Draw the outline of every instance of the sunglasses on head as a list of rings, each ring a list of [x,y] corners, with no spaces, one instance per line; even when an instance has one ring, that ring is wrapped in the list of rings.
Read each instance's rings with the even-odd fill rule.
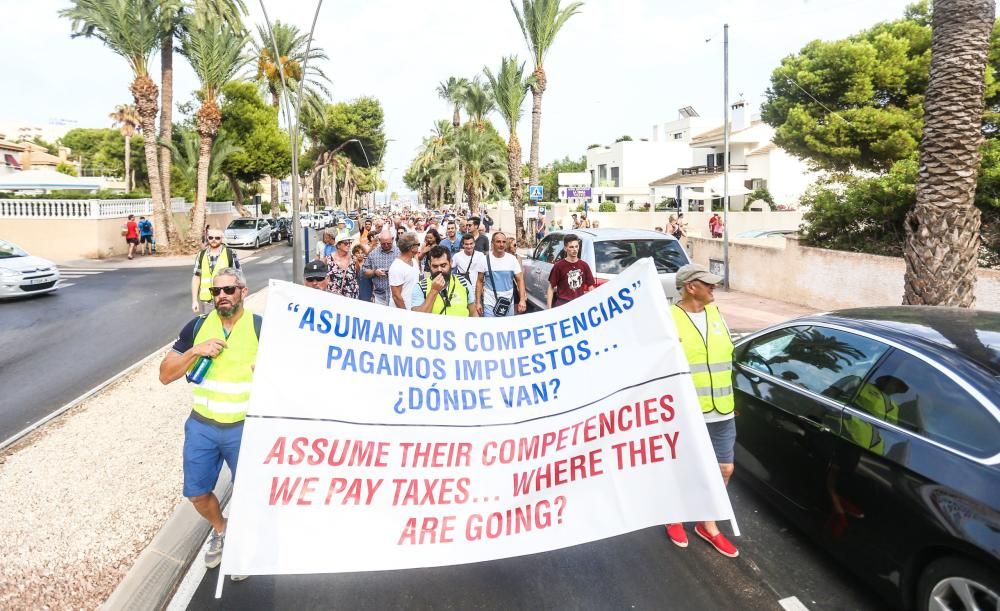
[[[238,285],[229,285],[231,286],[219,287],[210,287],[209,291],[213,297],[217,297],[223,292],[227,295],[232,295],[241,288],[243,288]]]

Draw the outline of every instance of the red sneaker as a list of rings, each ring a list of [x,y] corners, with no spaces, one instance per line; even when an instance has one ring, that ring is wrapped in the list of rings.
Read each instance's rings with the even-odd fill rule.
[[[674,523],[665,525],[668,538],[676,545],[679,547],[684,548],[688,546],[688,538],[682,523]]]
[[[695,533],[710,544],[720,553],[727,557],[734,558],[739,555],[737,548],[720,532],[713,537],[707,532],[702,523],[697,523],[695,529]]]

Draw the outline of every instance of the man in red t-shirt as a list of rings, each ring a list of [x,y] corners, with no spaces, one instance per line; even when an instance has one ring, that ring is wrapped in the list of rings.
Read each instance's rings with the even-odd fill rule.
[[[596,284],[591,269],[587,263],[579,259],[580,248],[581,244],[579,237],[574,234],[567,234],[563,240],[564,246],[562,253],[565,256],[555,263],[549,275],[549,287],[547,293],[547,304],[550,309],[568,302],[582,295],[592,289]]]
[[[128,259],[133,259],[133,254],[136,247],[139,243],[139,232],[138,225],[135,219],[134,215],[130,214],[123,231],[128,247]]]

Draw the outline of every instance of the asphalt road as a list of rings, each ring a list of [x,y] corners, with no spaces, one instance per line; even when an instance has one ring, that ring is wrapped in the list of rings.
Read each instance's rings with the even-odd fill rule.
[[[64,281],[68,285],[54,293],[0,303],[0,441],[6,439],[170,342],[192,315],[190,308],[190,281],[193,262],[176,267],[141,267],[143,259],[110,264],[96,262],[85,271],[63,269],[64,274],[75,276]],[[292,249],[283,242],[254,251],[245,248],[237,251],[252,291],[265,287],[269,278],[292,280]]]
[[[298,611],[317,609],[660,609],[695,610],[724,609],[757,610],[792,609],[872,611],[885,608],[881,600],[793,529],[738,478],[728,488],[743,536],[733,539],[742,554],[737,559],[726,559],[694,536],[689,524],[690,547],[681,550],[669,542],[662,527],[650,528],[613,538],[551,552],[480,563],[436,568],[345,574],[281,576],[254,576],[240,583],[226,582],[221,600],[213,598],[219,569],[209,570],[186,608],[193,610],[294,609]]]

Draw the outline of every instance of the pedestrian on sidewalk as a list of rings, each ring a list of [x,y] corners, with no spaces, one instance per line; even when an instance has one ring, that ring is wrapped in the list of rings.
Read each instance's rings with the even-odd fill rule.
[[[439,245],[432,248],[428,254],[431,272],[430,278],[421,279],[415,286],[411,296],[412,310],[420,312],[463,317],[478,317],[479,312],[471,286],[465,278],[452,273],[451,251]]]
[[[724,227],[723,222],[719,214],[715,212],[709,221],[709,227],[712,238],[719,238],[723,237]]]
[[[133,214],[129,214],[126,223],[122,229],[122,235],[125,237],[128,249],[127,259],[132,260],[135,249],[139,242],[139,230]]]
[[[228,268],[241,269],[236,253],[222,243],[223,237],[222,230],[209,228],[207,238],[209,246],[200,251],[196,258],[191,284],[192,302],[192,313],[206,315],[213,309],[213,300],[210,290],[216,271]]]
[[[373,249],[366,258],[361,273],[372,281],[372,297],[374,302],[383,305],[391,305],[391,292],[388,281],[388,271],[392,264],[399,255],[399,250],[396,245],[393,234],[388,224],[379,235],[379,247]]]
[[[141,254],[146,255],[155,253],[155,244],[153,238],[153,226],[150,220],[143,216],[141,216],[138,224],[140,243],[142,250]]]
[[[579,237],[575,234],[567,234],[563,240],[564,247],[562,251],[563,257],[555,262],[548,277],[547,304],[549,309],[562,305],[581,296],[595,287],[596,283],[591,269],[588,263],[579,258],[581,242]]]
[[[164,386],[188,375],[188,380],[193,383],[193,409],[185,424],[183,452],[183,493],[202,517],[212,525],[212,531],[204,560],[206,567],[215,568],[221,561],[227,524],[214,491],[223,463],[227,464],[235,482],[240,445],[252,381],[262,320],[260,316],[245,313],[244,300],[248,294],[245,278],[239,268],[221,268],[213,277],[210,291],[215,307],[207,316],[198,316],[185,325],[172,349],[161,361],[159,379]],[[233,575],[231,580],[238,581],[246,577]]]
[[[417,236],[413,231],[405,234],[398,239],[399,255],[389,268],[388,275],[393,305],[398,308],[409,310],[412,306],[412,294],[420,275],[416,260],[420,246]]]
[[[732,357],[734,348],[729,330],[718,308],[714,303],[714,288],[723,281],[722,277],[711,273],[703,265],[691,264],[682,267],[676,272],[675,283],[682,299],[670,307],[680,341],[692,373],[692,378],[724,483],[727,485],[734,470],[734,451],[736,434],[732,372]],[[695,525],[695,533],[726,557],[735,557],[739,555],[737,548],[721,533],[714,521],[702,521]],[[682,523],[666,524],[667,537],[678,547],[688,547],[688,538]]]
[[[493,220],[490,216],[488,211],[484,209],[483,212],[482,223],[485,229],[485,233],[489,234],[494,224]]]

